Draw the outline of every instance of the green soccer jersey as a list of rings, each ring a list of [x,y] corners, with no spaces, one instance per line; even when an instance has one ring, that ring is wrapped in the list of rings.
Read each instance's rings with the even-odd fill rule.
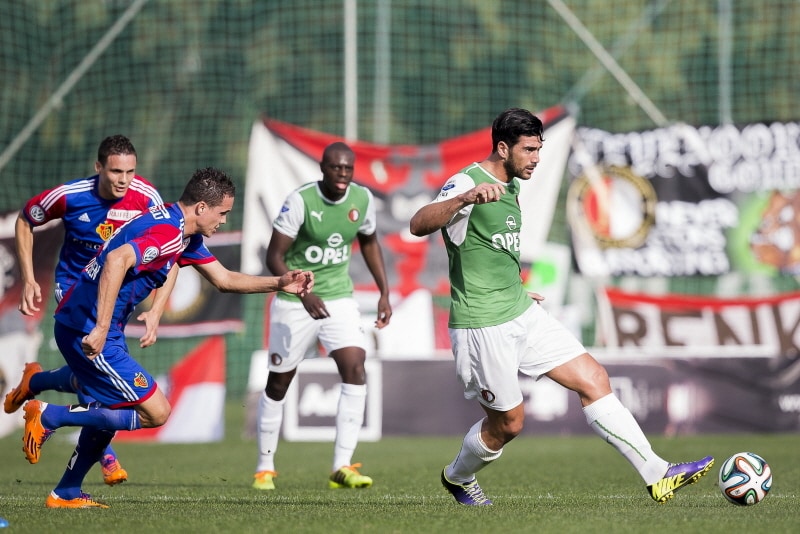
[[[353,284],[349,272],[352,243],[359,233],[370,236],[376,229],[375,208],[371,192],[364,187],[351,182],[344,197],[335,203],[323,197],[318,185],[314,182],[300,187],[288,196],[274,223],[274,229],[294,239],[285,255],[285,263],[291,269],[311,270],[316,280],[312,291],[324,300],[352,296]],[[277,296],[282,299],[300,301],[296,295],[279,292]]]
[[[451,288],[451,303],[449,324],[450,328],[477,328],[501,324],[520,316],[533,302],[522,286],[520,258],[520,242],[521,212],[518,200],[520,181],[514,177],[506,186],[506,191],[497,202],[468,206],[461,210],[442,231],[448,253]],[[483,182],[501,183],[476,163],[462,170],[445,184],[437,200],[446,200]]]

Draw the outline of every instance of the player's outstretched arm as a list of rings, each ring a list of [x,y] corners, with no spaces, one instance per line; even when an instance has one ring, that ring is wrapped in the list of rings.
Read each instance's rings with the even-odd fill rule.
[[[309,271],[294,270],[286,272],[280,276],[257,276],[229,270],[222,265],[217,259],[209,263],[193,265],[205,278],[221,292],[240,293],[266,293],[278,291],[282,291],[303,296],[312,290],[314,283],[314,274]]]

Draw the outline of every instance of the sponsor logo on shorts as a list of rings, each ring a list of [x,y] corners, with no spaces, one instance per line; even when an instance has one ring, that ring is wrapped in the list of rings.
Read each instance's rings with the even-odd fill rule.
[[[31,219],[37,222],[42,222],[45,217],[45,213],[43,209],[38,204],[31,207],[28,213]]]
[[[495,394],[491,391],[486,389],[482,389],[481,391],[481,395],[485,402],[489,403],[493,403],[494,402],[496,398]]]
[[[147,378],[139,371],[134,377],[133,383],[135,387],[140,388],[147,388],[149,384]]]
[[[271,363],[276,366],[282,365],[281,364],[283,359],[280,355],[276,353],[271,353],[273,354],[270,354]]]

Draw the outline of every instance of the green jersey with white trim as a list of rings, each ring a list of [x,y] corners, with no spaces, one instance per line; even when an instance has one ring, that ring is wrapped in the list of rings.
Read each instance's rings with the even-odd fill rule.
[[[533,302],[523,287],[521,278],[520,245],[521,211],[518,200],[520,181],[514,177],[507,185],[499,181],[475,162],[461,171],[444,185],[437,201],[446,200],[483,182],[504,184],[506,190],[499,201],[484,204],[467,206],[458,212],[442,230],[448,256],[451,288],[451,300],[449,328],[477,328],[496,325],[512,320],[522,314]]]
[[[324,300],[351,296],[353,292],[353,283],[349,273],[352,243],[359,233],[370,236],[376,229],[376,210],[371,192],[365,187],[351,183],[342,199],[333,202],[324,197],[319,188],[318,183],[314,182],[300,187],[288,196],[274,223],[274,229],[294,239],[283,258],[290,269],[310,270],[314,273],[315,281],[313,292]],[[277,296],[282,299],[300,301],[296,295],[279,292]]]

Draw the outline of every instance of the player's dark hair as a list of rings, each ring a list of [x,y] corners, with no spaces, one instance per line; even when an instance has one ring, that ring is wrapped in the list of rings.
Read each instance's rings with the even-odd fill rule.
[[[99,144],[97,161],[102,165],[105,166],[109,156],[116,155],[132,155],[137,156],[135,148],[131,141],[127,137],[118,134],[107,137]]]
[[[510,147],[514,146],[518,141],[521,136],[539,137],[541,141],[544,141],[543,132],[543,122],[529,111],[521,108],[508,108],[495,118],[492,127],[492,135],[493,151],[496,151],[499,142],[503,141]]]
[[[179,200],[183,204],[187,206],[195,205],[200,202],[204,202],[210,206],[218,206],[222,204],[225,197],[235,197],[235,185],[224,171],[211,167],[196,170],[186,186]]]

